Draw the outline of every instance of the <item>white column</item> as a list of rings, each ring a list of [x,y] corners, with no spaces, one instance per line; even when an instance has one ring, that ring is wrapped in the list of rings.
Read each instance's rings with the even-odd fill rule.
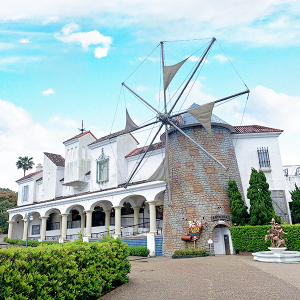
[[[157,232],[156,225],[156,206],[155,208],[156,201],[147,201],[148,205],[149,205],[150,217],[150,233],[155,233]]]
[[[92,216],[93,210],[88,210],[84,211],[86,212],[86,232],[85,237],[91,237],[92,229]]]
[[[151,232],[147,233],[147,247],[149,251],[149,256],[154,257],[156,256],[155,238],[156,228],[156,206],[155,208],[156,201],[147,201],[148,205],[149,205],[150,219],[150,231]]]
[[[109,211],[104,211],[105,213],[105,229],[108,229],[109,230],[110,223],[111,211],[112,210],[107,210]]]
[[[60,236],[62,236],[62,219],[61,215],[59,215],[60,229]]]
[[[121,210],[122,206],[114,206],[115,212],[115,232],[114,236],[115,238],[121,236]]]
[[[139,224],[139,214],[140,206],[136,207],[133,207],[134,213],[134,233],[137,234],[138,234],[138,230],[139,226],[136,224]]]
[[[26,241],[27,231],[28,221],[26,222],[23,220],[24,225],[23,230],[23,240]]]
[[[15,221],[8,221],[9,224],[8,229],[8,238],[11,239],[12,239],[13,225],[14,222],[15,224]]]
[[[85,216],[86,218],[85,213],[82,214],[80,214],[81,218],[81,233],[82,237],[83,237],[85,233],[84,234],[85,222]]]
[[[42,219],[41,233],[41,237],[40,239],[41,241],[45,240],[46,236],[46,227],[48,216],[44,216],[40,218]]]
[[[69,214],[61,214],[62,219],[61,222],[62,223],[61,226],[62,224],[61,229],[61,238],[66,239],[67,233],[67,219]]]

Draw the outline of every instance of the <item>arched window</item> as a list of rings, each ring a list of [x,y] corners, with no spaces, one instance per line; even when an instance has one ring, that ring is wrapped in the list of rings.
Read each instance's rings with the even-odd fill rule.
[[[295,175],[298,176],[296,175],[300,176],[300,168],[299,166],[296,170]]]

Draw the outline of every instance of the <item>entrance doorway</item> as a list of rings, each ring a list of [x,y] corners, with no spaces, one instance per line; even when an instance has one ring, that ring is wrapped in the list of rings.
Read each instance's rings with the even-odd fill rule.
[[[216,254],[224,254],[228,255],[233,254],[233,250],[231,238],[230,233],[230,231],[228,227],[224,225],[218,225],[214,228],[213,232],[214,252]]]

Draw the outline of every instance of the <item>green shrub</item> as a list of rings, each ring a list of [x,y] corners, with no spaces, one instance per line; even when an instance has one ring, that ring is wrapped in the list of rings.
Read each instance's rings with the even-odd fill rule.
[[[31,247],[35,247],[39,246],[44,245],[59,244],[56,242],[50,241],[46,241],[42,242],[29,240],[28,241],[27,245]],[[13,244],[26,246],[26,241],[25,241],[18,239],[10,239],[6,236],[5,238],[4,236],[4,241],[7,243]]]
[[[149,252],[150,251],[146,248],[148,247],[140,246],[128,246],[129,254],[131,256],[141,256],[145,257],[148,256]]]
[[[205,250],[203,249],[199,249],[195,248],[197,249],[187,249],[177,250],[175,251],[173,256],[175,257],[178,256],[207,256],[207,254]]]
[[[127,259],[128,253],[127,245],[119,240],[115,240],[103,243],[96,242],[90,243],[70,243],[60,244],[30,248],[13,248],[0,250],[0,299],[50,299],[96,299],[100,297],[102,293],[110,290],[119,285],[128,281],[128,275],[131,267]]]
[[[267,251],[271,245],[271,241],[265,242],[265,236],[267,232],[271,227],[270,225],[254,226],[250,226],[232,226],[230,229],[233,246],[235,251],[245,251],[254,252],[263,251]],[[286,245],[288,250],[295,251],[300,251],[300,223],[295,225],[281,225],[283,231],[287,233],[286,237],[287,237]]]

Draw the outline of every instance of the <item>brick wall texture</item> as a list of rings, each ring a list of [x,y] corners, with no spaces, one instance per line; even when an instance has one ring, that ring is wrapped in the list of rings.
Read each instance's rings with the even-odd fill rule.
[[[176,130],[169,133],[169,157],[171,186],[170,184],[172,204],[169,206],[168,201],[168,193],[165,193],[164,205],[163,234],[163,256],[171,256],[175,250],[189,248],[193,247],[193,243],[180,240],[182,236],[188,234],[188,222],[196,219],[201,221],[203,226],[200,237],[196,242],[196,247],[209,250],[208,239],[212,238],[213,228],[217,225],[216,221],[211,221],[211,217],[217,215],[231,215],[228,196],[227,192],[228,188],[228,178],[235,179],[243,196],[242,186],[233,144],[230,131],[227,128],[219,126],[212,126],[213,138],[208,134],[203,127],[198,125],[182,128],[185,132],[225,166],[229,168],[227,172],[220,166],[195,146],[184,136]],[[231,226],[231,221],[228,221],[227,225]]]

